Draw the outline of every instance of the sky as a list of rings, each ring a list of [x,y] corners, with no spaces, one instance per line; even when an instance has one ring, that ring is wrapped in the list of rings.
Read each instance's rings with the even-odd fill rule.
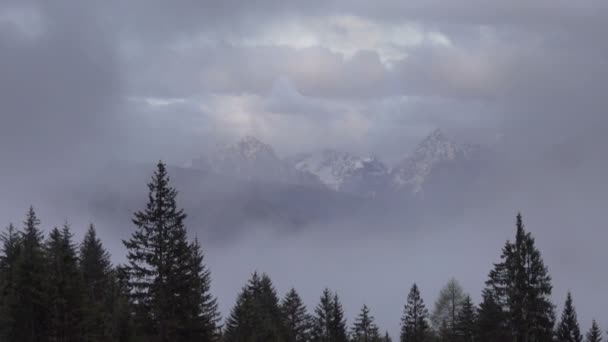
[[[607,1],[513,0],[508,2],[415,0],[343,1],[130,0],[85,1],[0,0],[0,184],[4,188],[0,213],[13,217],[22,212],[36,188],[78,179],[84,174],[95,174],[95,167],[111,160],[150,161],[161,159],[181,165],[212,147],[250,134],[272,144],[281,156],[328,147],[395,160],[410,152],[417,141],[437,127],[463,139],[490,145],[499,143],[505,155],[519,165],[553,149],[562,163],[536,166],[533,171],[560,180],[558,169],[576,158],[579,167],[589,170],[580,178],[568,179],[567,189],[580,198],[604,178],[594,168],[607,165],[605,131],[608,126],[606,84],[608,78]],[[577,213],[590,212],[589,202],[579,201],[564,209],[576,208]]]

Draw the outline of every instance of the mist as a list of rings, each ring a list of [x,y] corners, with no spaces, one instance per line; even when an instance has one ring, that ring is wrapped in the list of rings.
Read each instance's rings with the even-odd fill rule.
[[[132,233],[131,214],[145,205],[147,183],[158,160],[167,162],[179,193],[178,204],[187,210],[189,233],[201,239],[222,313],[227,317],[240,289],[254,270],[270,274],[280,295],[295,286],[311,311],[326,286],[339,292],[350,324],[364,302],[370,307],[380,327],[396,337],[408,289],[416,281],[428,307],[432,307],[441,287],[454,276],[478,304],[484,283],[506,240],[514,237],[515,214],[522,211],[527,229],[533,234],[554,281],[553,301],[560,310],[567,291],[572,291],[584,330],[593,318],[606,327],[608,299],[604,294],[607,231],[604,211],[608,202],[606,134],[608,123],[605,81],[608,77],[606,5],[595,1],[489,4],[468,0],[453,4],[383,1],[373,8],[363,3],[345,1],[296,3],[263,1],[256,5],[202,1],[103,2],[0,0],[0,224],[20,223],[29,205],[35,206],[46,230],[69,221],[79,241],[89,223],[94,222],[116,265],[125,261],[122,241]],[[438,127],[457,139],[481,145],[489,151],[488,166],[465,173],[482,175],[469,184],[447,170],[419,202],[394,195],[375,201],[348,193],[259,180],[240,180],[188,168],[191,162],[245,136],[255,136],[273,147],[278,159],[285,160],[296,154],[330,148],[362,156],[376,156],[391,168],[416,151],[418,142]]]

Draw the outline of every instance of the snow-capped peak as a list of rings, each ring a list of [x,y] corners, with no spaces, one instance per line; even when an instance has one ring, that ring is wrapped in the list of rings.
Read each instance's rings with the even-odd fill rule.
[[[301,171],[310,173],[315,175],[328,187],[335,190],[354,192],[360,192],[361,186],[363,182],[371,182],[370,178],[388,175],[387,167],[374,157],[359,157],[348,153],[325,149],[317,153],[303,154],[296,157],[293,163],[296,169]]]
[[[246,136],[234,144],[228,145],[226,149],[238,153],[243,157],[249,160],[260,158],[266,159],[268,158],[273,159],[277,158],[273,148],[269,145],[264,143],[258,139],[252,136]]]
[[[403,159],[392,171],[394,183],[399,187],[409,187],[415,193],[420,192],[424,182],[435,166],[441,163],[470,158],[474,147],[469,145],[456,143],[452,140],[444,133],[440,129],[436,129],[423,139],[416,148],[413,154]]]

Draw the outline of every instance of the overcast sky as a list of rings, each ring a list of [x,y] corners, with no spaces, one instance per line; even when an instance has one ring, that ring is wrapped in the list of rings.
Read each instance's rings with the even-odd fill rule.
[[[505,136],[518,141],[533,139],[543,142],[563,140],[592,128],[606,127],[604,85],[608,71],[605,15],[608,5],[603,1],[557,1],[553,0],[494,2],[476,0],[454,1],[316,1],[296,2],[271,0],[250,2],[234,1],[66,1],[1,0],[0,5],[0,102],[2,106],[1,142],[3,155],[22,155],[24,151],[45,156],[64,153],[66,148],[117,154],[116,148],[99,148],[122,140],[121,154],[140,159],[157,159],[160,153],[181,162],[204,150],[210,143],[232,141],[250,133],[274,145],[281,154],[332,146],[393,158],[405,154],[420,137],[437,127],[473,140],[493,141]]]
[[[146,161],[163,159],[180,164],[202,153],[211,146],[252,134],[273,145],[281,155],[331,146],[359,153],[373,153],[391,161],[409,152],[414,144],[431,130],[439,127],[462,139],[500,145],[513,155],[543,151],[554,146],[568,146],[557,153],[581,154],[605,164],[606,159],[608,52],[608,2],[604,0],[514,0],[508,1],[368,0],[301,1],[267,0],[252,1],[138,0],[77,1],[59,0],[0,0],[0,158],[2,162],[0,185],[29,190],[32,179],[53,180],[40,174],[65,175],[65,165],[91,165],[113,159]],[[3,210],[18,208],[22,213],[23,204],[7,203]]]

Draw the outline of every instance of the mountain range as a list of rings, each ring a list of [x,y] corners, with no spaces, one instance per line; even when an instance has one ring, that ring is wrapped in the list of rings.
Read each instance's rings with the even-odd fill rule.
[[[440,173],[440,169],[461,166],[477,161],[483,154],[481,146],[455,142],[438,128],[420,142],[412,154],[406,156],[394,165],[390,165],[373,156],[358,156],[347,152],[327,149],[311,153],[302,153],[282,159],[278,157],[273,147],[254,137],[248,136],[235,143],[217,149],[192,161],[191,165],[193,169],[209,172],[243,181],[256,181],[318,187],[359,196],[373,198],[399,194],[418,196],[422,195],[435,174]]]

